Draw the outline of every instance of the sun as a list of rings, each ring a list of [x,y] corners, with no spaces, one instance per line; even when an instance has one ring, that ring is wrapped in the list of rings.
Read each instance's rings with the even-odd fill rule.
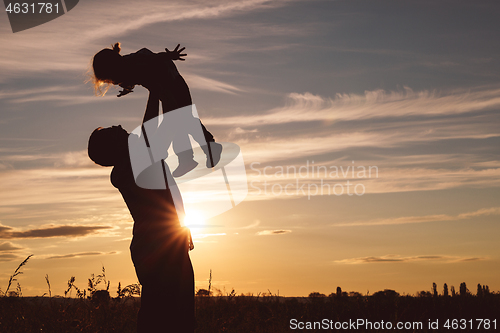
[[[194,235],[195,234],[201,230],[206,224],[206,220],[204,216],[200,211],[194,210],[188,210],[190,211],[186,211],[186,214],[183,221],[184,226],[188,227],[191,231]]]

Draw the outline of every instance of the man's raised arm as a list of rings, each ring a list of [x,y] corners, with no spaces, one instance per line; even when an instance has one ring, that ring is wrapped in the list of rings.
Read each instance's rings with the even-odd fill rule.
[[[155,118],[159,115],[159,94],[154,91],[150,91],[149,94],[147,105],[143,120],[143,124],[148,121],[154,118],[158,119],[159,118]],[[158,122],[156,125],[158,126]]]

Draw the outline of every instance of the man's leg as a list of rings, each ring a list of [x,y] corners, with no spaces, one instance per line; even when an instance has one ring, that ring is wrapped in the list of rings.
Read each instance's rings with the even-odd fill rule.
[[[141,302],[137,325],[138,333],[145,332],[149,333],[160,332],[193,333],[195,325],[194,308],[194,275],[192,265],[187,252],[187,245],[182,235],[178,235],[179,240],[176,246],[165,249],[160,257],[149,265],[146,270],[140,264],[136,266],[136,271],[142,285]]]

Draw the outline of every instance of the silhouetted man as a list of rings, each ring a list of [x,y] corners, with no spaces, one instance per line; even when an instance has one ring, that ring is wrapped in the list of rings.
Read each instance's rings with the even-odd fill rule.
[[[166,189],[160,190],[143,189],[136,185],[131,166],[128,148],[128,133],[120,125],[107,128],[97,128],[90,137],[88,148],[89,157],[96,163],[103,166],[114,166],[111,175],[111,182],[120,192],[134,220],[133,237],[130,247],[132,259],[139,281],[142,285],[141,304],[138,319],[138,332],[194,332],[194,274],[188,252],[192,245],[188,229],[181,227],[178,214],[174,204],[174,197],[180,201],[180,195],[176,186],[169,188],[165,178]],[[150,93],[146,114],[158,114],[159,102],[158,96]],[[162,162],[165,177],[169,177],[170,185],[173,180],[167,165]],[[180,202],[176,201],[178,208]]]

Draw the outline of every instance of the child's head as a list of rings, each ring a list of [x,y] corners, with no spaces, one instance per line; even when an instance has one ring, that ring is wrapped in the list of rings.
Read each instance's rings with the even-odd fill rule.
[[[113,127],[104,128],[100,127],[94,130],[89,139],[88,146],[88,154],[91,160],[102,166],[115,166],[128,159],[128,133],[120,126],[111,126]]]
[[[93,84],[97,95],[104,95],[108,89],[109,85],[121,83],[123,81],[122,76],[122,57],[120,54],[120,43],[115,43],[112,48],[105,48],[94,55],[92,63],[93,73]]]

